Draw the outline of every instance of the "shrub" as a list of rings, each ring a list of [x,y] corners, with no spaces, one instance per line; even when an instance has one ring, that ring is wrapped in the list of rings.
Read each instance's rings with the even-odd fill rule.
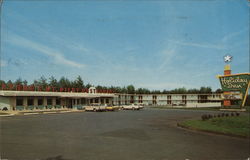
[[[232,111],[231,116],[234,116],[234,113]]]
[[[7,111],[8,109],[9,108],[5,107],[1,110],[3,111]]]
[[[213,116],[209,114],[208,116],[208,120],[209,119],[213,118]]]
[[[221,115],[219,113],[217,117],[219,117],[220,119]]]
[[[204,115],[201,116],[202,120],[204,121],[208,119],[208,116],[204,114]]]

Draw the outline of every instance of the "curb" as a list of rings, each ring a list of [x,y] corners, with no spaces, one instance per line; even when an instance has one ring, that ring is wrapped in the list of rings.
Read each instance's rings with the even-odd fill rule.
[[[214,134],[227,136],[239,138],[250,139],[250,137],[246,136],[238,135],[227,133],[218,132],[214,131],[199,129],[193,127],[182,125],[184,124],[177,123],[177,125],[178,127],[190,130],[195,131],[206,133],[210,133]]]
[[[8,117],[16,115],[14,114],[8,114],[4,115],[0,115],[0,117]]]
[[[58,114],[63,113],[61,114],[66,113],[75,113],[80,112],[84,112],[86,111],[81,111],[73,110],[69,111],[71,110],[65,110],[59,111],[61,110],[57,111],[56,110],[54,111],[46,111],[30,112],[23,112],[11,113],[7,113],[3,115],[0,115],[0,117],[6,117],[15,116],[19,116],[34,115],[49,114],[53,114],[60,113]]]

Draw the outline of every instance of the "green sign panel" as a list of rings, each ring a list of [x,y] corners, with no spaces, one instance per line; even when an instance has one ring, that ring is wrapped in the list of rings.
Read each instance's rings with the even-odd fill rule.
[[[222,88],[222,90],[226,92],[235,91],[239,91],[243,96],[243,100],[241,104],[243,107],[246,99],[247,91],[249,87],[250,81],[250,73],[246,73],[244,74],[239,74],[231,75],[219,76],[220,81]]]

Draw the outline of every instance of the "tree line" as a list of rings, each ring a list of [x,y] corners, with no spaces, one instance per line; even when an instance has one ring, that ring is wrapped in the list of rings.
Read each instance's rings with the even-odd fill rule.
[[[164,91],[158,90],[150,90],[146,88],[138,88],[136,89],[133,85],[123,86],[125,87],[113,86],[103,86],[99,85],[95,86],[89,83],[85,84],[84,83],[83,79],[79,76],[75,79],[74,80],[70,80],[66,77],[62,77],[58,80],[54,77],[52,76],[48,78],[48,79],[43,76],[40,77],[40,78],[33,81],[33,83],[28,84],[27,80],[23,80],[20,78],[13,82],[10,80],[6,82],[2,80],[0,80],[0,84],[1,86],[5,85],[6,87],[10,86],[14,86],[14,87],[19,85],[28,86],[39,86],[43,88],[44,89],[48,86],[52,86],[56,88],[81,88],[79,89],[85,88],[89,88],[92,86],[96,87],[97,90],[111,90],[115,93],[134,94],[178,94],[199,93],[211,93],[213,92],[211,88],[212,87],[205,87],[203,86],[198,89],[194,88],[195,89],[186,89],[185,87],[173,89],[174,90],[162,90]],[[214,92],[218,93],[222,93],[222,89],[218,89]]]

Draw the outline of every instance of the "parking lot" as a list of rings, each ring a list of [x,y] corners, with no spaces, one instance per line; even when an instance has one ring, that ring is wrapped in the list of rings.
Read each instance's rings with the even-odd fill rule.
[[[0,142],[1,158],[11,160],[81,160],[85,159],[92,160],[165,160],[183,160],[187,159],[192,160],[210,160],[214,159],[219,160],[243,160],[249,158],[249,140],[205,133],[190,131],[177,127],[176,122],[192,118],[199,118],[202,114],[215,111],[202,111],[170,109],[171,110],[155,109],[146,108],[138,111],[129,110],[110,112],[90,112],[66,113],[20,116],[4,117],[0,117],[1,123],[1,140]]]

